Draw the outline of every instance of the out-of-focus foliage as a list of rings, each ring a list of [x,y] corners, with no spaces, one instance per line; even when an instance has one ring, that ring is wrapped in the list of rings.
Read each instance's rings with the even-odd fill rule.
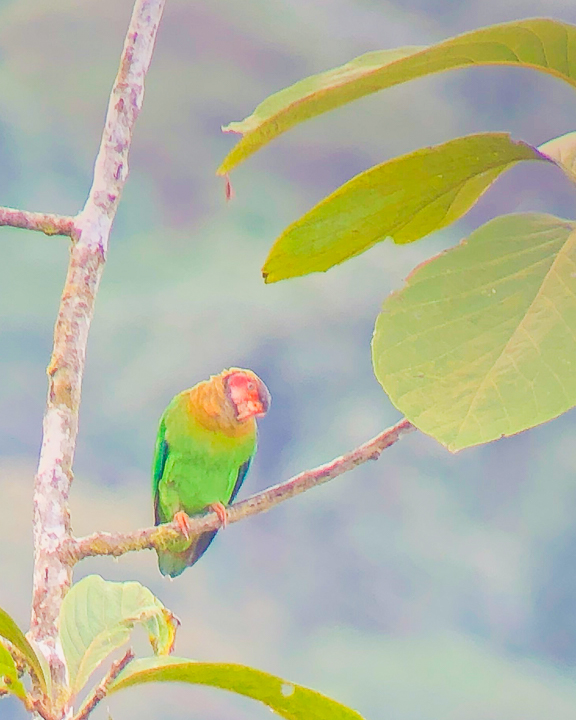
[[[26,691],[18,676],[18,671],[16,667],[15,662],[7,648],[0,642],[0,694],[11,693],[22,699],[26,697]]]
[[[506,130],[534,145],[575,128],[576,106],[572,89],[546,75],[512,68],[480,68],[431,77],[372,96],[281,137],[234,174],[236,199],[226,206],[215,170],[233,143],[219,126],[247,114],[262,98],[304,76],[326,70],[367,51],[407,44],[428,45],[479,26],[543,13],[537,0],[465,2],[403,0],[396,3],[366,0],[214,2],[168,1],[134,141],[130,177],[115,226],[90,340],[72,498],[72,522],[75,533],[133,528],[151,524],[150,469],[158,418],[174,393],[231,364],[253,367],[271,388],[274,405],[260,429],[259,450],[244,495],[348,450],[398,419],[398,412],[385,401],[372,372],[368,345],[383,296],[401,284],[412,268],[498,213],[530,210],[572,216],[573,190],[556,168],[530,162],[505,174],[458,225],[422,242],[399,248],[385,242],[331,272],[264,287],[260,278],[261,259],[282,229],[352,176],[390,158],[469,133]],[[175,652],[208,661],[248,664],[308,686],[357,709],[364,717],[396,720],[573,719],[575,700],[576,621],[574,413],[517,437],[452,456],[423,435],[411,435],[374,462],[261,516],[228,528],[190,575],[171,583],[159,577],[153,553],[84,561],[76,574],[100,573],[109,580],[139,580],[183,620]],[[107,100],[131,7],[131,0],[4,0],[0,7],[0,203],[38,210],[74,213],[85,200]],[[25,627],[29,621],[32,556],[30,521],[31,487],[38,451],[52,331],[67,260],[66,240],[1,229],[0,300],[0,481],[4,512],[0,529],[0,603]],[[113,696],[94,713],[94,719],[121,718],[189,720],[263,720],[271,714],[250,700],[214,690],[149,685]],[[576,8],[566,0],[548,0],[546,14],[576,23]],[[16,699],[2,700],[3,720],[25,717]]]
[[[39,658],[22,631],[8,613],[0,608],[0,637],[8,641],[21,653],[29,668],[33,671],[42,690],[46,691],[47,687],[44,671]],[[6,657],[6,652],[1,653],[3,656],[0,661],[6,667],[10,668],[10,656]],[[21,690],[21,684],[13,683],[14,688],[18,690],[15,694],[22,696]],[[13,680],[14,678],[11,673],[6,669],[0,673],[0,677],[7,674]],[[1,650],[6,650],[2,645]]]

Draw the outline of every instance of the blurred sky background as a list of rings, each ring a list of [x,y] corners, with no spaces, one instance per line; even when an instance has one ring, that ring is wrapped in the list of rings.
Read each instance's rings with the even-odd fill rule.
[[[380,304],[419,261],[457,242],[473,228],[498,213],[535,209],[574,218],[574,192],[558,170],[536,162],[509,171],[462,222],[416,244],[398,247],[386,242],[335,270],[266,287],[259,270],[273,240],[285,226],[354,174],[396,155],[472,132],[500,130],[536,145],[575,128],[576,96],[570,86],[545,74],[510,68],[469,69],[414,81],[317,118],[275,141],[232,174],[236,200],[227,204],[215,169],[235,140],[219,126],[247,116],[262,99],[292,82],[371,50],[435,42],[482,25],[544,14],[576,24],[576,8],[571,0],[394,0],[168,0],[131,153],[131,172],[115,225],[90,339],[71,504],[74,531],[127,530],[151,524],[150,469],[158,419],[173,394],[230,365],[248,366],[263,376],[273,395],[272,411],[261,423],[259,452],[242,497],[349,450],[399,419],[371,372],[369,342]],[[111,580],[135,579],[149,586],[183,621],[175,652],[195,659],[245,663],[310,686],[353,706],[369,720],[560,720],[576,717],[576,415],[572,412],[533,431],[453,456],[421,433],[410,435],[373,462],[264,514],[226,529],[199,564],[171,583],[159,575],[154,553],[84,561],[74,577],[96,572]],[[131,0],[0,0],[0,204],[74,215],[85,202],[110,89],[131,10]],[[0,604],[27,628],[32,571],[31,494],[40,441],[52,333],[67,264],[68,240],[2,228],[0,274]],[[92,717],[119,720],[264,720],[271,713],[253,702],[222,692],[184,687],[152,686],[111,697]],[[3,720],[25,717],[16,701],[3,700],[0,709]]]

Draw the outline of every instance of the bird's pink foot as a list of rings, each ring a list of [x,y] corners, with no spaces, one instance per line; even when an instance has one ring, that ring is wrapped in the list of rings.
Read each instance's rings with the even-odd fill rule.
[[[226,508],[223,503],[219,502],[209,504],[209,509],[217,514],[221,524],[221,527],[224,528],[226,527],[228,522],[227,517]]]
[[[184,511],[179,511],[174,514],[173,521],[175,521],[183,535],[189,540],[191,535],[190,526],[190,518]]]

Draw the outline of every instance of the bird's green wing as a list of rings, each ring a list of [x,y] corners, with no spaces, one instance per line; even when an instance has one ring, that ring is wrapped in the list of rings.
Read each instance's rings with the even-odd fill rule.
[[[179,553],[166,551],[158,553],[159,565],[162,574],[174,577],[182,573],[184,569],[196,563],[206,551],[216,535],[218,530],[212,530],[203,533],[194,540],[187,549]],[[238,470],[237,478],[229,502],[232,503],[241,487],[249,469],[252,458],[251,456],[248,460],[241,464]]]
[[[186,566],[192,566],[202,556],[212,542],[218,531],[214,530],[203,533],[198,537],[197,541],[190,546],[186,553]],[[232,503],[241,487],[249,469],[252,458],[251,457],[239,467],[236,482],[234,487],[228,504]]]
[[[237,478],[228,504],[231,504],[235,499],[244,481],[250,467],[253,457],[252,455],[250,458],[239,467]]]
[[[153,489],[154,509],[155,525],[168,521],[162,514],[159,504],[159,487],[160,481],[163,475],[169,450],[169,447],[165,437],[166,433],[166,429],[164,419],[161,419],[156,442],[155,454],[153,466]]]

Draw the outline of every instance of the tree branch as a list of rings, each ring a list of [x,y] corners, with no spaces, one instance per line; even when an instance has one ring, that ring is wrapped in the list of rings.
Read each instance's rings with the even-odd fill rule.
[[[41,213],[25,211],[6,207],[0,207],[0,226],[9,226],[17,228],[39,231],[49,235],[61,235],[72,236],[74,231],[74,218],[69,216],[64,216],[47,213]]]
[[[415,430],[415,425],[404,419],[352,451],[316,468],[301,473],[286,481],[233,505],[227,509],[228,523],[232,523],[268,510],[284,501],[332,479],[370,460],[377,460],[382,451],[394,444],[403,436]],[[175,522],[138,530],[128,533],[112,533],[98,532],[82,538],[66,538],[61,545],[62,561],[72,566],[86,557],[108,555],[119,556],[128,552],[165,547],[175,541],[182,540],[182,534]],[[195,535],[221,527],[215,512],[192,518],[190,524],[191,535]]]
[[[96,296],[106,255],[111,226],[128,172],[127,161],[133,127],[142,105],[145,77],[151,58],[165,0],[136,0],[121,58],[120,67],[112,89],[101,144],[95,165],[93,184],[85,207],[75,219],[72,234],[76,241],[72,246],[67,276],[54,333],[54,349],[48,369],[49,383],[47,406],[44,418],[42,447],[34,489],[34,537],[35,559],[33,583],[33,603],[30,634],[49,662],[55,694],[55,705],[59,717],[64,714],[66,675],[64,660],[57,642],[57,620],[63,598],[71,583],[71,567],[61,561],[59,549],[63,541],[70,537],[68,501],[78,424],[78,414],[87,340]]]
[[[111,684],[128,664],[133,660],[134,654],[130,647],[120,659],[112,664],[108,672],[101,682],[97,685],[82,706],[79,712],[74,716],[73,720],[85,720],[106,695]]]

